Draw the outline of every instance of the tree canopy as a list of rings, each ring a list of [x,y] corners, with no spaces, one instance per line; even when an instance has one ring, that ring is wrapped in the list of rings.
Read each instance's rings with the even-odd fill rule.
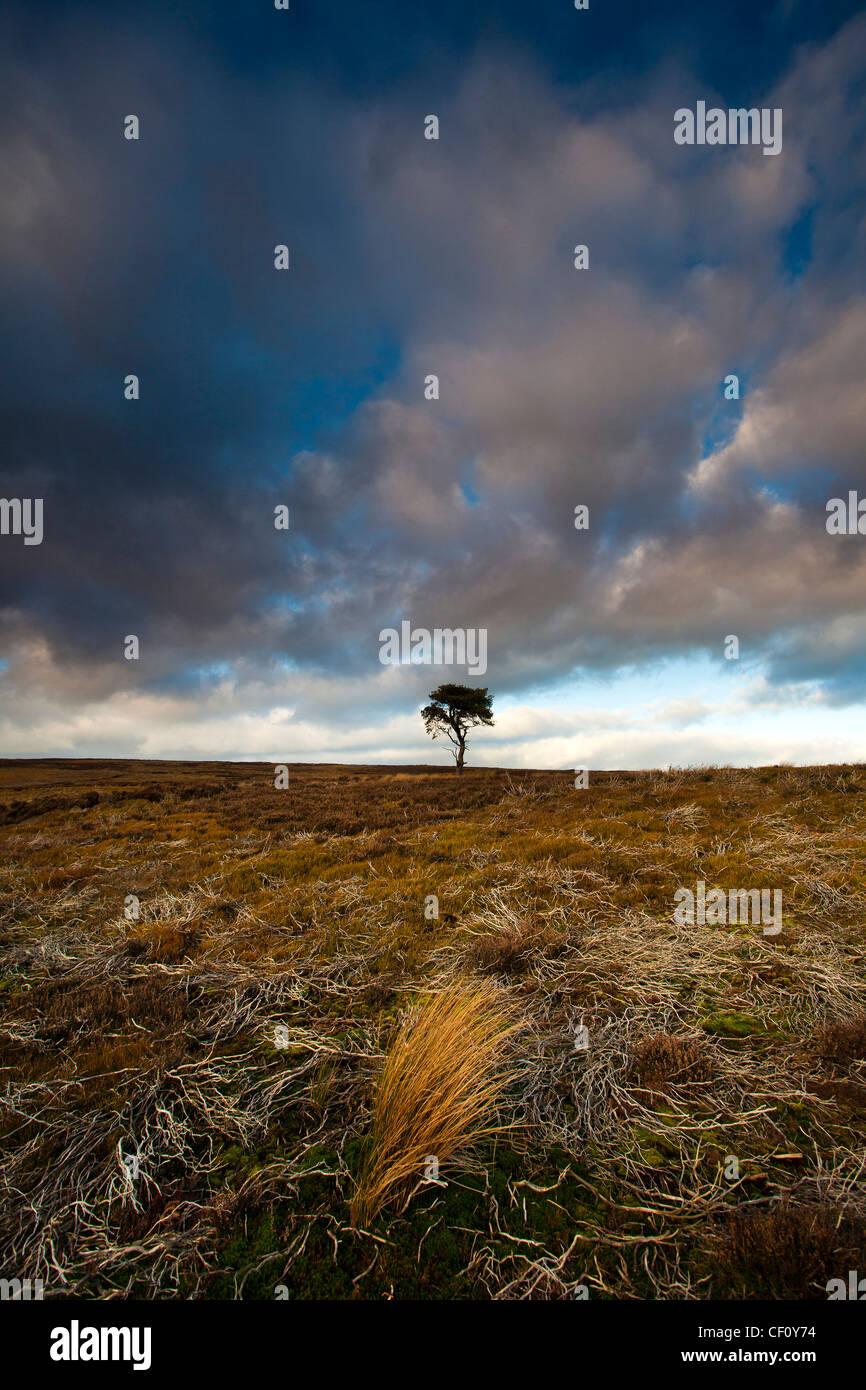
[[[452,744],[457,772],[463,772],[467,735],[470,728],[480,725],[492,726],[494,722],[492,715],[492,699],[489,695],[487,687],[471,687],[453,684],[443,684],[430,693],[430,703],[420,711],[427,731],[433,739],[444,733]]]

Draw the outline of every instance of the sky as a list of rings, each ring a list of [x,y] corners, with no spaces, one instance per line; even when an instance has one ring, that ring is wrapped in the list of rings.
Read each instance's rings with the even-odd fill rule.
[[[0,755],[448,764],[449,745],[428,739],[418,712],[442,680],[489,687],[496,724],[469,737],[470,765],[548,768],[866,761],[866,535],[829,533],[827,503],[866,488],[866,14],[850,3],[644,3],[490,0],[294,0],[282,11],[269,0],[9,4],[0,18],[0,496],[42,500],[42,543],[0,534]],[[677,144],[675,113],[698,106],[782,111],[782,146]],[[380,661],[383,631],[402,624],[486,633],[486,669]],[[288,247],[288,270],[275,267],[275,247]]]

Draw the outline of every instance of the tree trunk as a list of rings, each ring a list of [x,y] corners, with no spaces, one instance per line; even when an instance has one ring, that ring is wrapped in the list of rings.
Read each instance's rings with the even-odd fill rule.
[[[458,773],[462,773],[464,764],[465,748],[465,744],[461,743],[459,746],[456,761],[456,769]]]

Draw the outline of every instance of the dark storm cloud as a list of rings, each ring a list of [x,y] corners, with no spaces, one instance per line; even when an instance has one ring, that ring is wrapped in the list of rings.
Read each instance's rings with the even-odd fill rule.
[[[785,108],[785,154],[765,160],[758,150],[682,151],[671,140],[672,110],[705,88],[680,58],[618,85],[603,74],[569,90],[527,52],[496,45],[362,95],[327,71],[237,62],[176,26],[148,35],[83,14],[55,48],[8,42],[9,111],[0,135],[0,292],[9,334],[0,366],[7,495],[45,497],[44,545],[0,547],[4,643],[26,689],[85,699],[139,691],[198,699],[230,670],[238,709],[266,707],[285,672],[302,672],[294,706],[301,717],[341,713],[316,678],[357,679],[355,710],[396,709],[430,684],[424,670],[383,686],[377,632],[407,616],[417,625],[487,627],[496,688],[515,691],[581,667],[611,668],[713,645],[729,630],[763,648],[779,681],[816,679],[853,696],[864,693],[856,630],[846,619],[860,605],[865,563],[854,547],[833,546],[814,498],[781,502],[762,482],[817,460],[852,487],[861,475],[866,429],[856,394],[866,318],[853,293],[864,214],[844,193],[846,160],[862,169],[865,102],[856,77],[866,51],[862,21],[820,48],[790,55],[777,87],[752,99]],[[719,413],[721,379],[734,369],[751,382],[721,445],[699,464]],[[809,210],[812,254],[794,293],[782,262],[785,236]],[[137,633],[148,658],[138,666],[120,660],[121,639]],[[291,506],[292,532],[273,530],[274,504]],[[590,272],[572,270],[574,243],[591,246]],[[428,110],[443,121],[439,143],[421,139]],[[125,373],[141,376],[142,400],[122,400]],[[142,119],[140,142],[120,138],[127,112]],[[291,246],[291,272],[273,270],[273,246]],[[591,531],[573,530],[575,504],[591,506]],[[441,401],[423,400],[427,373],[441,376]]]
[[[309,508],[286,481],[292,441],[303,437],[304,422],[293,419],[293,398],[303,378],[364,371],[370,346],[356,326],[372,296],[357,272],[341,171],[347,120],[332,99],[322,121],[309,116],[326,99],[227,87],[188,49],[165,55],[147,44],[109,54],[85,32],[74,52],[58,56],[53,73],[20,76],[16,124],[3,132],[4,189],[3,292],[9,335],[3,365],[8,490],[17,495],[45,495],[47,532],[38,564],[25,566],[9,546],[2,551],[5,602],[45,633],[61,660],[113,658],[121,629],[160,636],[159,670],[217,648],[239,654],[258,639],[270,647],[279,630],[262,608],[267,593],[311,594],[339,575],[340,555],[318,551],[315,538],[329,539],[334,514],[317,519],[315,486]],[[313,543],[300,556],[272,530],[273,505],[290,500],[308,519]],[[273,269],[273,246],[282,239],[291,244],[296,265],[284,284]],[[122,116],[139,113],[145,133],[138,144],[120,139]],[[128,371],[141,377],[141,401],[124,402],[121,382]]]

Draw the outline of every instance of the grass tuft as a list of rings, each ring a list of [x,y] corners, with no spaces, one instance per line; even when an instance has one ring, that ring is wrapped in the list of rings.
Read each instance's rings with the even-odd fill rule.
[[[735,1298],[752,1297],[777,1300],[806,1300],[826,1297],[827,1280],[846,1273],[850,1263],[855,1257],[857,1239],[833,1208],[821,1206],[811,1209],[780,1201],[766,1211],[737,1211],[731,1218],[717,1256],[717,1284]]]
[[[372,1132],[351,1205],[352,1222],[366,1226],[391,1201],[406,1191],[413,1179],[421,1178],[426,1159],[432,1155],[441,1163],[505,1127],[495,1124],[495,1110],[512,1076],[504,1060],[506,1041],[519,1025],[496,991],[488,987],[455,987],[430,996],[412,1017],[404,1022],[383,1067],[375,1096]]]
[[[670,1084],[678,1085],[711,1081],[714,1077],[713,1065],[701,1042],[695,1039],[684,1038],[662,1032],[658,1032],[644,1039],[633,1049],[629,1074],[646,1090],[663,1091]]]
[[[861,1014],[856,1018],[826,1025],[821,1031],[818,1039],[820,1055],[826,1060],[838,1066],[843,1066],[855,1061],[866,1061],[866,1014]]]

